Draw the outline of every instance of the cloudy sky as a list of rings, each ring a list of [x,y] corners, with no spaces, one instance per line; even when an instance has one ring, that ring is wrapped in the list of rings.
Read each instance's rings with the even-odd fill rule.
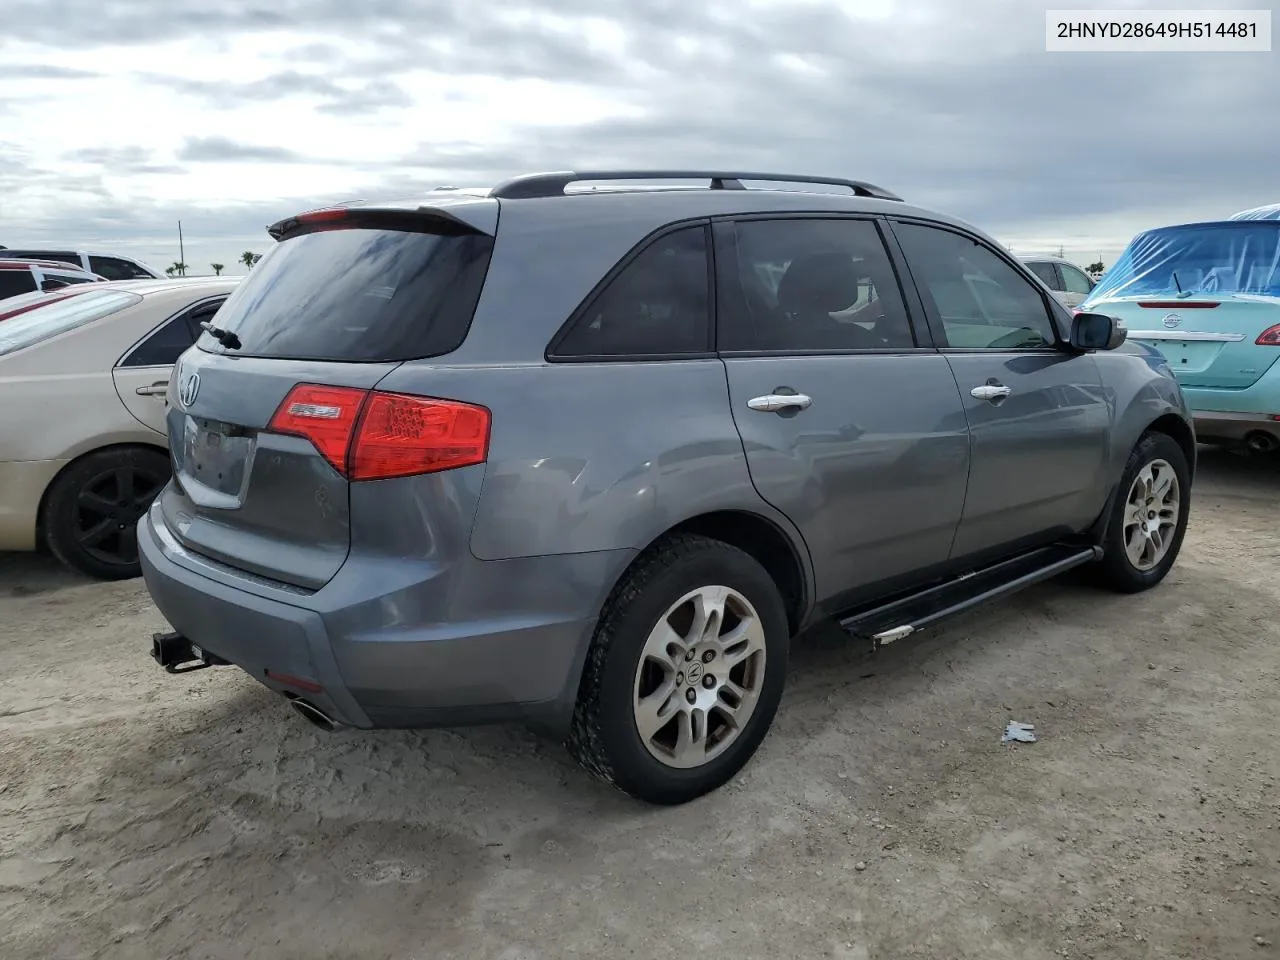
[[[1279,54],[1046,53],[1045,10],[1048,6],[1160,8],[1164,3],[1056,3],[1016,0],[354,0],[6,0],[0,42],[0,243],[108,246],[163,267],[177,259],[177,222],[181,219],[193,272],[267,246],[266,223],[329,200],[405,195],[438,184],[486,185],[514,173],[578,167],[734,167],[858,177],[883,184],[910,200],[963,216],[992,231],[1020,254],[1065,250],[1081,261],[1113,257],[1137,229],[1181,220],[1216,217],[1280,198]],[[1270,6],[1202,0],[1198,7]]]

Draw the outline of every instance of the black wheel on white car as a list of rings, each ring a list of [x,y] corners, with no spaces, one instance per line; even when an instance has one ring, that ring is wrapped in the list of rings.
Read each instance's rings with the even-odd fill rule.
[[[773,721],[785,681],[790,635],[783,599],[773,579],[753,557],[731,545],[702,537],[681,535],[660,543],[637,561],[615,589],[601,617],[587,657],[568,743],[570,751],[587,770],[639,799],[658,804],[681,804],[714,790],[736,775],[755,753]]]
[[[120,580],[141,576],[135,527],[171,476],[170,460],[162,451],[140,447],[124,447],[95,451],[70,464],[53,482],[45,500],[42,521],[46,541],[52,553],[64,564],[91,577],[104,580]]]
[[[1149,589],[1162,581],[1178,558],[1188,521],[1190,501],[1190,476],[1186,455],[1175,440],[1163,433],[1146,433],[1135,447],[1126,464],[1107,529],[1103,559],[1096,568],[1103,585],[1121,592],[1132,593]]]

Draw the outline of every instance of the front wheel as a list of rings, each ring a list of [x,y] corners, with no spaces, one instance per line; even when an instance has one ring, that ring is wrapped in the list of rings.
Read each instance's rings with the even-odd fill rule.
[[[588,654],[568,744],[570,750],[586,769],[639,799],[658,804],[682,804],[715,789],[733,777],[752,757],[772,724],[784,685],[790,636],[784,605],[777,586],[761,565],[747,553],[719,541],[679,535],[652,549],[629,570],[607,603]]]
[[[1148,432],[1136,445],[1126,465],[1107,529],[1103,559],[1096,568],[1103,585],[1121,592],[1132,593],[1149,589],[1162,581],[1177,559],[1188,523],[1190,502],[1190,475],[1186,456],[1179,444],[1166,434]]]

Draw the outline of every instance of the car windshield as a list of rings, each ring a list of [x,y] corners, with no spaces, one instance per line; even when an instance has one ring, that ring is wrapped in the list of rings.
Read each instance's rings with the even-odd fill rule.
[[[4,301],[0,316],[0,355],[8,354],[100,319],[141,301],[140,295],[121,291],[85,290],[71,294],[60,291],[55,294],[44,293],[12,298]]]
[[[1147,231],[1135,237],[1115,264],[1105,274],[1089,298],[1090,302],[1113,297],[1186,294],[1214,296],[1244,294],[1280,297],[1280,221],[1242,220],[1177,226]]]

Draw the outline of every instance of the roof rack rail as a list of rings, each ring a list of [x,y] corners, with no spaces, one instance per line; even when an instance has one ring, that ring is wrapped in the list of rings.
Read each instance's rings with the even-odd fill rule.
[[[490,197],[498,199],[519,199],[542,198],[564,195],[567,187],[573,183],[591,181],[703,179],[711,181],[709,189],[730,190],[746,189],[741,181],[761,181],[775,183],[800,183],[847,187],[857,196],[898,201],[902,198],[885,189],[863,181],[829,177],[772,173],[693,170],[585,170],[530,174],[509,179],[499,184],[490,191]]]

